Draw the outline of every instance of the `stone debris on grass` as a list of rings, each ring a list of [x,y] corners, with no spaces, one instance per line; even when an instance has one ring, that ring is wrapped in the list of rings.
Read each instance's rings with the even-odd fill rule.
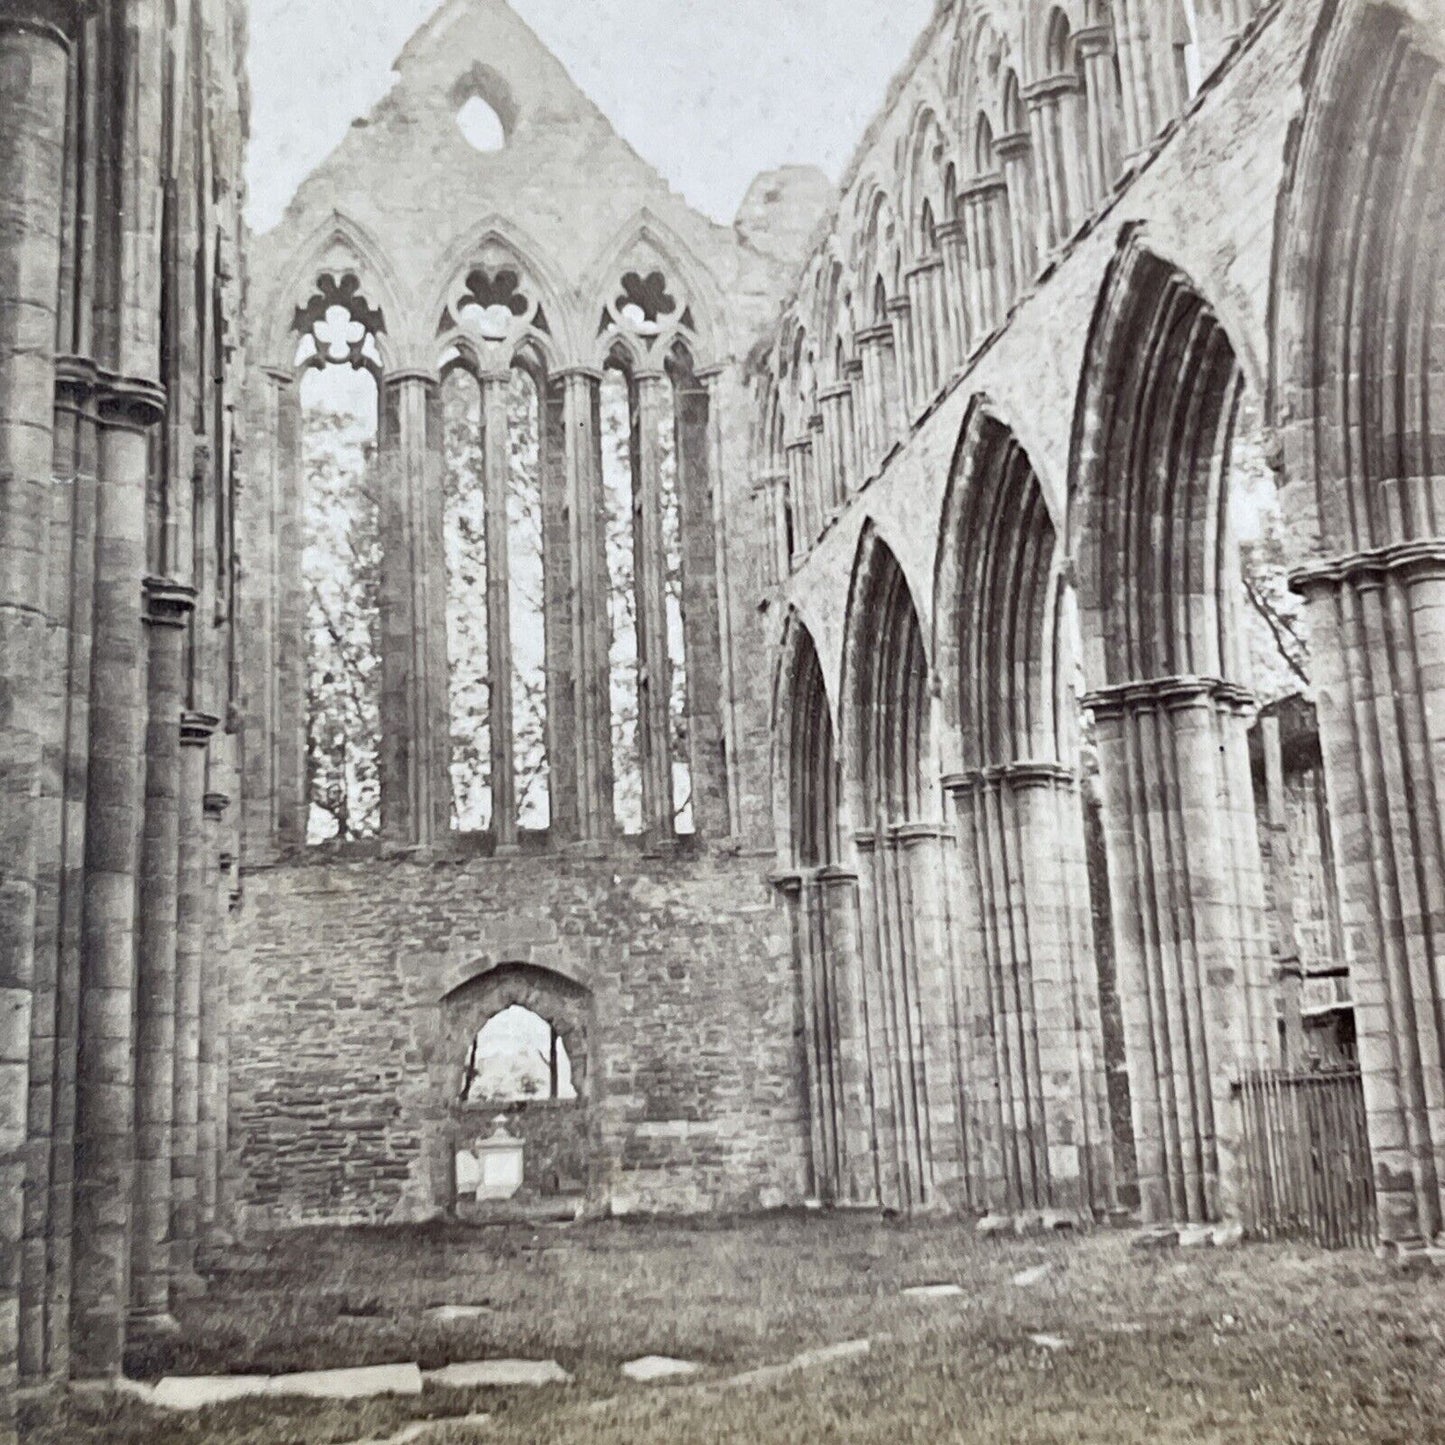
[[[424,1378],[427,1383],[455,1388],[489,1388],[534,1387],[571,1384],[572,1378],[555,1360],[535,1361],[512,1359],[496,1359],[483,1361],[455,1363],[439,1369],[426,1372]]]
[[[430,1321],[440,1323],[458,1323],[482,1319],[493,1313],[492,1307],[484,1305],[460,1305],[448,1304],[431,1307],[425,1311],[424,1318]]]
[[[963,1288],[957,1284],[947,1283],[936,1283],[905,1288],[902,1292],[904,1297],[923,1300],[931,1300],[960,1297],[964,1294]]]
[[[271,1381],[270,1376],[199,1376],[195,1377],[168,1377],[161,1380],[150,1396],[151,1403],[162,1409],[187,1411],[266,1394]]]
[[[479,1413],[460,1417],[447,1417],[410,1423],[391,1436],[355,1442],[355,1445],[413,1445],[449,1430],[477,1430],[490,1426],[491,1414]]]
[[[871,1353],[872,1342],[866,1338],[822,1347],[799,1353],[785,1367],[792,1370],[803,1370],[822,1367],[864,1357]]]
[[[1041,1333],[1029,1335],[1030,1342],[1036,1347],[1052,1353],[1064,1350],[1069,1347],[1069,1341],[1061,1336]]]
[[[385,1395],[420,1396],[422,1389],[422,1375],[416,1363],[280,1375],[166,1377],[145,1397],[160,1409],[188,1411],[260,1396],[345,1400],[367,1399]]]
[[[1053,1265],[1049,1263],[1043,1263],[1024,1270],[1012,1277],[1012,1285],[1019,1288],[1029,1288],[1042,1282],[1053,1270]]]
[[[663,1356],[651,1355],[625,1363],[621,1367],[621,1373],[627,1378],[637,1383],[653,1383],[665,1380],[694,1376],[704,1368],[697,1363]]]

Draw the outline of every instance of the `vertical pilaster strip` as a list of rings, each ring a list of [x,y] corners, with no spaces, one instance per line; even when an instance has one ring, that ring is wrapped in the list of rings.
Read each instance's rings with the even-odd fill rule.
[[[203,928],[197,1061],[197,1232],[200,1240],[213,1234],[220,1219],[219,1179],[221,1167],[220,1102],[223,1007],[222,991],[226,984],[221,958],[221,921],[227,906],[229,881],[222,861],[225,849],[223,823],[230,801],[225,793],[213,790],[209,776],[203,806],[205,920]]]
[[[37,835],[42,743],[35,700],[44,643],[43,590],[53,464],[53,407],[68,67],[68,32],[53,20],[65,7],[5,3],[0,9],[0,200],[0,391],[0,697],[0,988],[0,1403],[0,1439],[13,1436],[12,1404],[18,1371],[21,1281],[35,971]]]
[[[185,631],[196,602],[194,588],[172,581],[148,577],[145,588],[148,665],[144,816],[141,846],[137,938],[136,1051],[136,1189],[131,1261],[131,1324],[150,1331],[167,1323],[169,1317],[171,1193],[176,1039],[176,987],[181,712]]]
[[[268,480],[273,495],[271,536],[255,538],[260,559],[270,558],[272,572],[269,579],[262,560],[246,596],[269,597],[271,629],[266,640],[246,637],[244,645],[263,654],[268,645],[275,664],[254,670],[252,683],[270,693],[270,706],[262,712],[264,732],[248,750],[248,761],[272,760],[266,791],[246,805],[260,810],[267,799],[275,835],[252,840],[264,850],[255,855],[263,859],[275,845],[290,851],[304,846],[310,824],[306,748],[307,712],[307,633],[308,601],[304,578],[306,486],[300,389],[288,371],[274,369],[263,373],[268,430],[260,436],[254,426],[250,434],[271,458],[275,470]]]

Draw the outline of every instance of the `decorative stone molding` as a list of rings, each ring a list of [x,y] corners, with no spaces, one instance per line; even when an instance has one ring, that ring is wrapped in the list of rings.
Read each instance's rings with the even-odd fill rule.
[[[96,394],[100,421],[106,427],[118,430],[130,430],[143,434],[165,418],[168,401],[166,387],[151,379],[121,376],[98,369]]]
[[[148,625],[178,628],[185,628],[196,606],[198,593],[194,587],[171,579],[149,577],[144,580],[144,620]]]
[[[207,747],[220,726],[220,719],[210,714],[189,711],[182,713],[180,722],[181,742],[183,746],[198,747]]]
[[[1289,587],[1306,598],[1313,593],[1338,589],[1347,585],[1380,586],[1391,577],[1402,581],[1445,580],[1445,538],[1430,538],[1410,541],[1351,554],[1297,569],[1289,574]]]
[[[1214,703],[1230,711],[1244,712],[1254,705],[1254,697],[1247,689],[1220,679],[1182,675],[1114,685],[1087,694],[1081,702],[1084,707],[1092,710],[1101,718],[1118,717],[1134,711],[1155,708],[1171,710]]]

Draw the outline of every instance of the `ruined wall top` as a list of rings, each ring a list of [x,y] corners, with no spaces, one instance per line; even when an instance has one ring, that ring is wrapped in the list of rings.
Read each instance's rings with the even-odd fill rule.
[[[480,265],[492,285],[502,270],[515,271],[527,301],[541,304],[553,366],[599,366],[603,354],[599,319],[627,295],[624,278],[662,276],[678,322],[687,312],[690,347],[703,367],[741,355],[773,316],[831,196],[823,176],[799,167],[761,178],[735,228],[720,225],[695,212],[617,133],[538,38],[503,0],[449,0],[402,49],[392,90],[302,184],[278,226],[256,239],[253,256],[254,358],[266,366],[287,365],[293,309],[306,303],[321,272],[354,272],[368,301],[385,315],[383,358],[388,368],[435,368],[441,319],[466,301],[466,280]]]

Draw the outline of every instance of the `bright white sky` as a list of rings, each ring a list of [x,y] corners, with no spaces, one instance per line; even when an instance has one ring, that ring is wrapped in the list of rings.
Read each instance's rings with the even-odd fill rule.
[[[751,180],[760,171],[785,163],[815,163],[836,180],[932,10],[933,0],[540,0],[513,0],[513,5],[630,144],[699,210],[730,223]],[[254,103],[250,175],[252,224],[260,231],[274,224],[301,181],[339,142],[352,119],[370,109],[388,88],[391,65],[407,39],[440,0],[252,0],[250,72]]]

